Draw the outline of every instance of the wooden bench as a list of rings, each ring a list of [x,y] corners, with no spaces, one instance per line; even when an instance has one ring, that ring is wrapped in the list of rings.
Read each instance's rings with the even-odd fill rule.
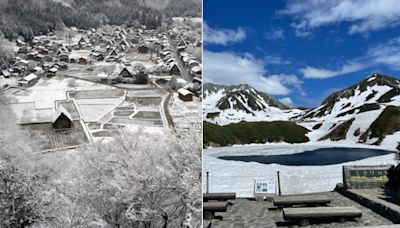
[[[222,192],[218,193],[203,193],[203,201],[205,202],[214,200],[215,201],[224,201],[236,199],[236,193],[234,192]]]
[[[304,195],[302,196],[283,196],[275,197],[273,198],[273,202],[274,206],[279,207],[290,207],[296,205],[314,206],[321,205],[326,205],[330,203],[332,199],[325,196],[319,195]]]
[[[362,216],[362,211],[355,207],[352,206],[348,207],[319,207],[297,208],[283,208],[283,216],[285,220],[294,220],[298,222],[300,226],[309,226],[309,219],[340,219],[341,222],[345,222],[349,218],[358,218]]]
[[[203,219],[208,220],[214,219],[215,217],[215,212],[225,212],[227,211],[228,203],[226,202],[204,202],[203,205]]]

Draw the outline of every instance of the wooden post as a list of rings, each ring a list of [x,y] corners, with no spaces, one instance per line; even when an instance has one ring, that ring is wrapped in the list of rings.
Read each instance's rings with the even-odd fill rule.
[[[206,193],[209,193],[209,173],[207,170],[206,175]]]
[[[280,178],[280,171],[277,171],[277,175],[278,189],[278,194],[281,195],[281,191]]]

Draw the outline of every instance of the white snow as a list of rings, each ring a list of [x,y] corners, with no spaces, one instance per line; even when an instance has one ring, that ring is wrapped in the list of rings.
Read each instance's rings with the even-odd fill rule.
[[[280,170],[281,188],[283,194],[307,193],[325,191],[331,191],[335,188],[336,184],[342,182],[342,165],[365,165],[388,164],[397,164],[394,154],[390,154],[374,157],[352,162],[348,162],[340,164],[321,166],[287,166],[276,164],[264,164],[253,162],[230,161],[219,159],[216,157],[230,155],[263,155],[286,154],[297,153],[314,149],[328,147],[333,147],[332,143],[308,143],[295,145],[285,144],[277,144],[247,145],[207,149],[203,153],[203,188],[206,189],[206,172],[209,172],[209,188],[210,192],[236,192],[238,196],[243,197],[253,196],[253,179],[272,179],[276,180],[276,172]],[[359,145],[334,144],[337,146],[382,149],[382,147]]]
[[[304,112],[304,111],[297,109],[285,110],[275,107],[270,106],[264,102],[262,97],[258,95],[256,102],[260,107],[265,106],[266,108],[260,111],[256,111],[252,110],[252,108],[248,106],[248,101],[245,96],[236,97],[242,105],[247,109],[252,111],[254,113],[248,113],[242,110],[238,110],[232,108],[224,110],[220,110],[217,106],[218,101],[224,96],[225,96],[225,92],[222,90],[218,90],[217,92],[211,93],[205,90],[205,97],[203,101],[203,118],[211,122],[215,123],[219,125],[226,125],[232,123],[237,123],[243,121],[251,122],[264,121],[287,120]],[[212,119],[206,117],[208,113],[215,113],[219,112],[218,116]],[[236,104],[236,101],[231,101],[233,100],[229,98],[230,106],[231,107]],[[254,90],[250,91],[247,90],[247,92],[256,93]]]

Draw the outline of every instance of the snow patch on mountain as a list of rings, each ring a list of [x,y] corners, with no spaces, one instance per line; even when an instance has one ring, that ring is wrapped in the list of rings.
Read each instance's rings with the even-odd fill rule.
[[[287,106],[266,94],[256,90],[246,85],[230,86],[231,87],[209,84],[205,86],[203,94],[204,99],[203,102],[203,116],[206,121],[222,125],[244,121],[250,122],[263,121],[288,120],[295,116],[301,115],[304,111],[297,109],[291,109]]]

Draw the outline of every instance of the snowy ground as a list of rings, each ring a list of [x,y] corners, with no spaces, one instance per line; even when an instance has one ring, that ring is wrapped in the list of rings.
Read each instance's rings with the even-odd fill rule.
[[[276,172],[280,171],[282,193],[285,194],[331,191],[335,188],[336,184],[342,182],[342,165],[364,165],[387,164],[396,164],[395,155],[391,154],[369,158],[357,161],[333,165],[321,166],[287,166],[276,164],[262,164],[254,162],[229,161],[220,159],[216,157],[231,155],[262,155],[287,154],[298,153],[310,150],[327,147],[334,147],[331,143],[321,142],[317,143],[308,143],[295,145],[287,144],[281,144],[247,145],[205,149],[203,157],[203,187],[205,190],[206,184],[206,172],[209,171],[209,188],[210,192],[236,192],[238,196],[244,197],[253,196],[253,183],[254,179],[276,179]],[[335,146],[346,147],[352,147],[378,149],[384,149],[382,147],[348,144],[335,144]],[[268,148],[268,152],[264,151]]]
[[[176,131],[187,130],[197,132],[202,130],[201,102],[201,100],[196,97],[193,97],[193,101],[187,102],[182,101],[179,97],[177,93],[174,93],[171,97],[169,104],[169,108],[170,114],[175,125]]]

